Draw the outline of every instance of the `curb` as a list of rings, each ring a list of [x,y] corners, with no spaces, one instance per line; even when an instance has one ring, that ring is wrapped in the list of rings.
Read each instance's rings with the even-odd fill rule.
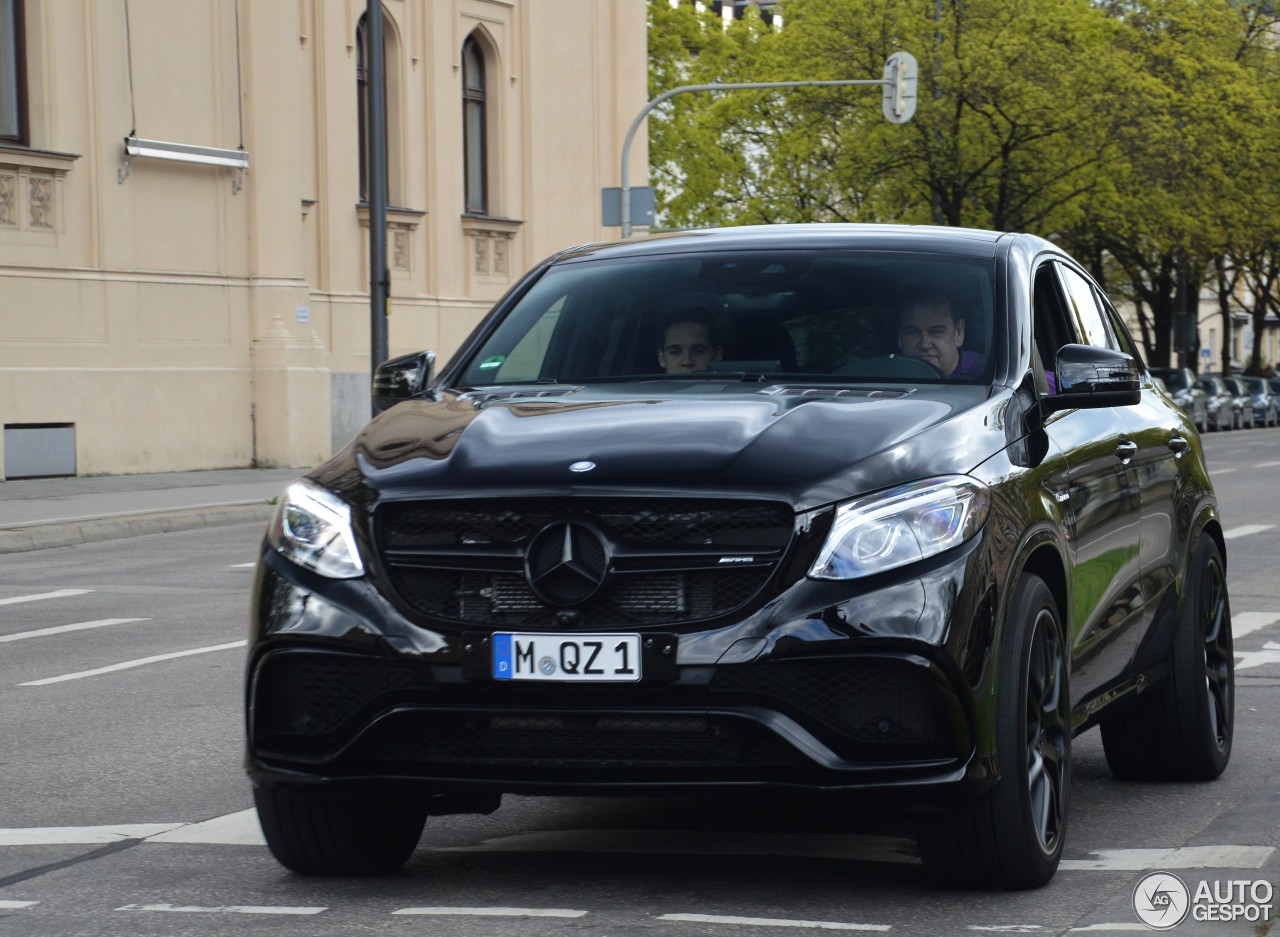
[[[170,510],[58,523],[39,524],[23,527],[0,529],[0,554],[15,553],[151,534],[189,530],[257,521],[265,523],[272,515],[274,504],[264,501],[186,509]]]

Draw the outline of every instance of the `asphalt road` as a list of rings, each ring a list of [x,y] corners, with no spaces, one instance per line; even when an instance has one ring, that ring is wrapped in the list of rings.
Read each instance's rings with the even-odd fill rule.
[[[1131,906],[1134,887],[1152,868],[1177,872],[1189,885],[1264,880],[1280,885],[1280,758],[1280,429],[1211,434],[1205,440],[1228,531],[1228,575],[1237,635],[1237,723],[1234,758],[1224,777],[1210,784],[1119,783],[1108,773],[1096,731],[1076,739],[1066,862],[1050,886],[1027,894],[941,891],[925,880],[904,818],[860,814],[847,806],[790,802],[778,797],[665,800],[509,798],[494,816],[432,818],[416,856],[400,874],[380,879],[305,879],[282,870],[261,844],[241,763],[241,688],[250,570],[262,525],[250,524],[64,547],[0,557],[0,933],[27,936],[268,934],[347,935],[672,935],[740,937],[844,931],[915,935],[1026,933],[1045,935],[1144,931]],[[1186,921],[1171,932],[1182,935],[1267,934],[1267,923]]]

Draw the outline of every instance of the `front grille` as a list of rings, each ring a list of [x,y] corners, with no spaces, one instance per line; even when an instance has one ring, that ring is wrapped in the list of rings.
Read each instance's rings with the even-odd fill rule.
[[[787,505],[771,502],[620,498],[555,498],[500,501],[394,502],[379,507],[374,518],[375,538],[392,587],[411,608],[431,618],[496,627],[539,627],[551,625],[557,612],[570,607],[578,612],[575,628],[604,628],[676,624],[715,618],[740,610],[762,591],[790,542],[795,518]],[[563,521],[589,525],[590,536],[574,539],[581,563],[590,569],[607,569],[603,586],[576,581],[573,574],[545,578],[538,594],[530,587],[525,563],[553,564],[561,543],[553,537],[534,538],[547,527]],[[559,601],[543,600],[550,590]]]

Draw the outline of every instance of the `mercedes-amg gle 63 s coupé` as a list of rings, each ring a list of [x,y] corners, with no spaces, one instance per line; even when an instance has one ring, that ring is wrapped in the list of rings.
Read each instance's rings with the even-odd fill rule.
[[[1031,888],[1052,878],[1067,830],[1073,736],[1099,726],[1109,767],[1121,778],[1210,779],[1224,771],[1233,743],[1233,659],[1222,524],[1195,425],[1154,383],[1120,316],[1086,271],[1051,243],[1035,236],[959,229],[845,225],[786,225],[690,233],[565,250],[522,277],[442,368],[428,351],[388,360],[373,377],[378,416],[343,450],[286,490],[257,562],[246,690],[248,770],[269,849],[288,869],[315,874],[373,873],[398,868],[414,851],[428,816],[495,811],[504,794],[579,795],[762,791],[893,810],[915,818],[921,860],[942,881],[970,887]]]

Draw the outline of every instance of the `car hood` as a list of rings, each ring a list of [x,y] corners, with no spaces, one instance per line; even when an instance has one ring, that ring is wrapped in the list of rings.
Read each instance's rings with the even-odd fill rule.
[[[706,394],[652,398],[609,398],[558,400],[482,399],[446,393],[439,400],[402,402],[370,423],[349,448],[311,475],[355,500],[494,495],[672,491],[786,499],[801,510],[916,478],[967,471],[1009,442],[998,415],[1003,403],[989,388],[950,386],[894,397],[851,396],[833,400],[782,394]]]

